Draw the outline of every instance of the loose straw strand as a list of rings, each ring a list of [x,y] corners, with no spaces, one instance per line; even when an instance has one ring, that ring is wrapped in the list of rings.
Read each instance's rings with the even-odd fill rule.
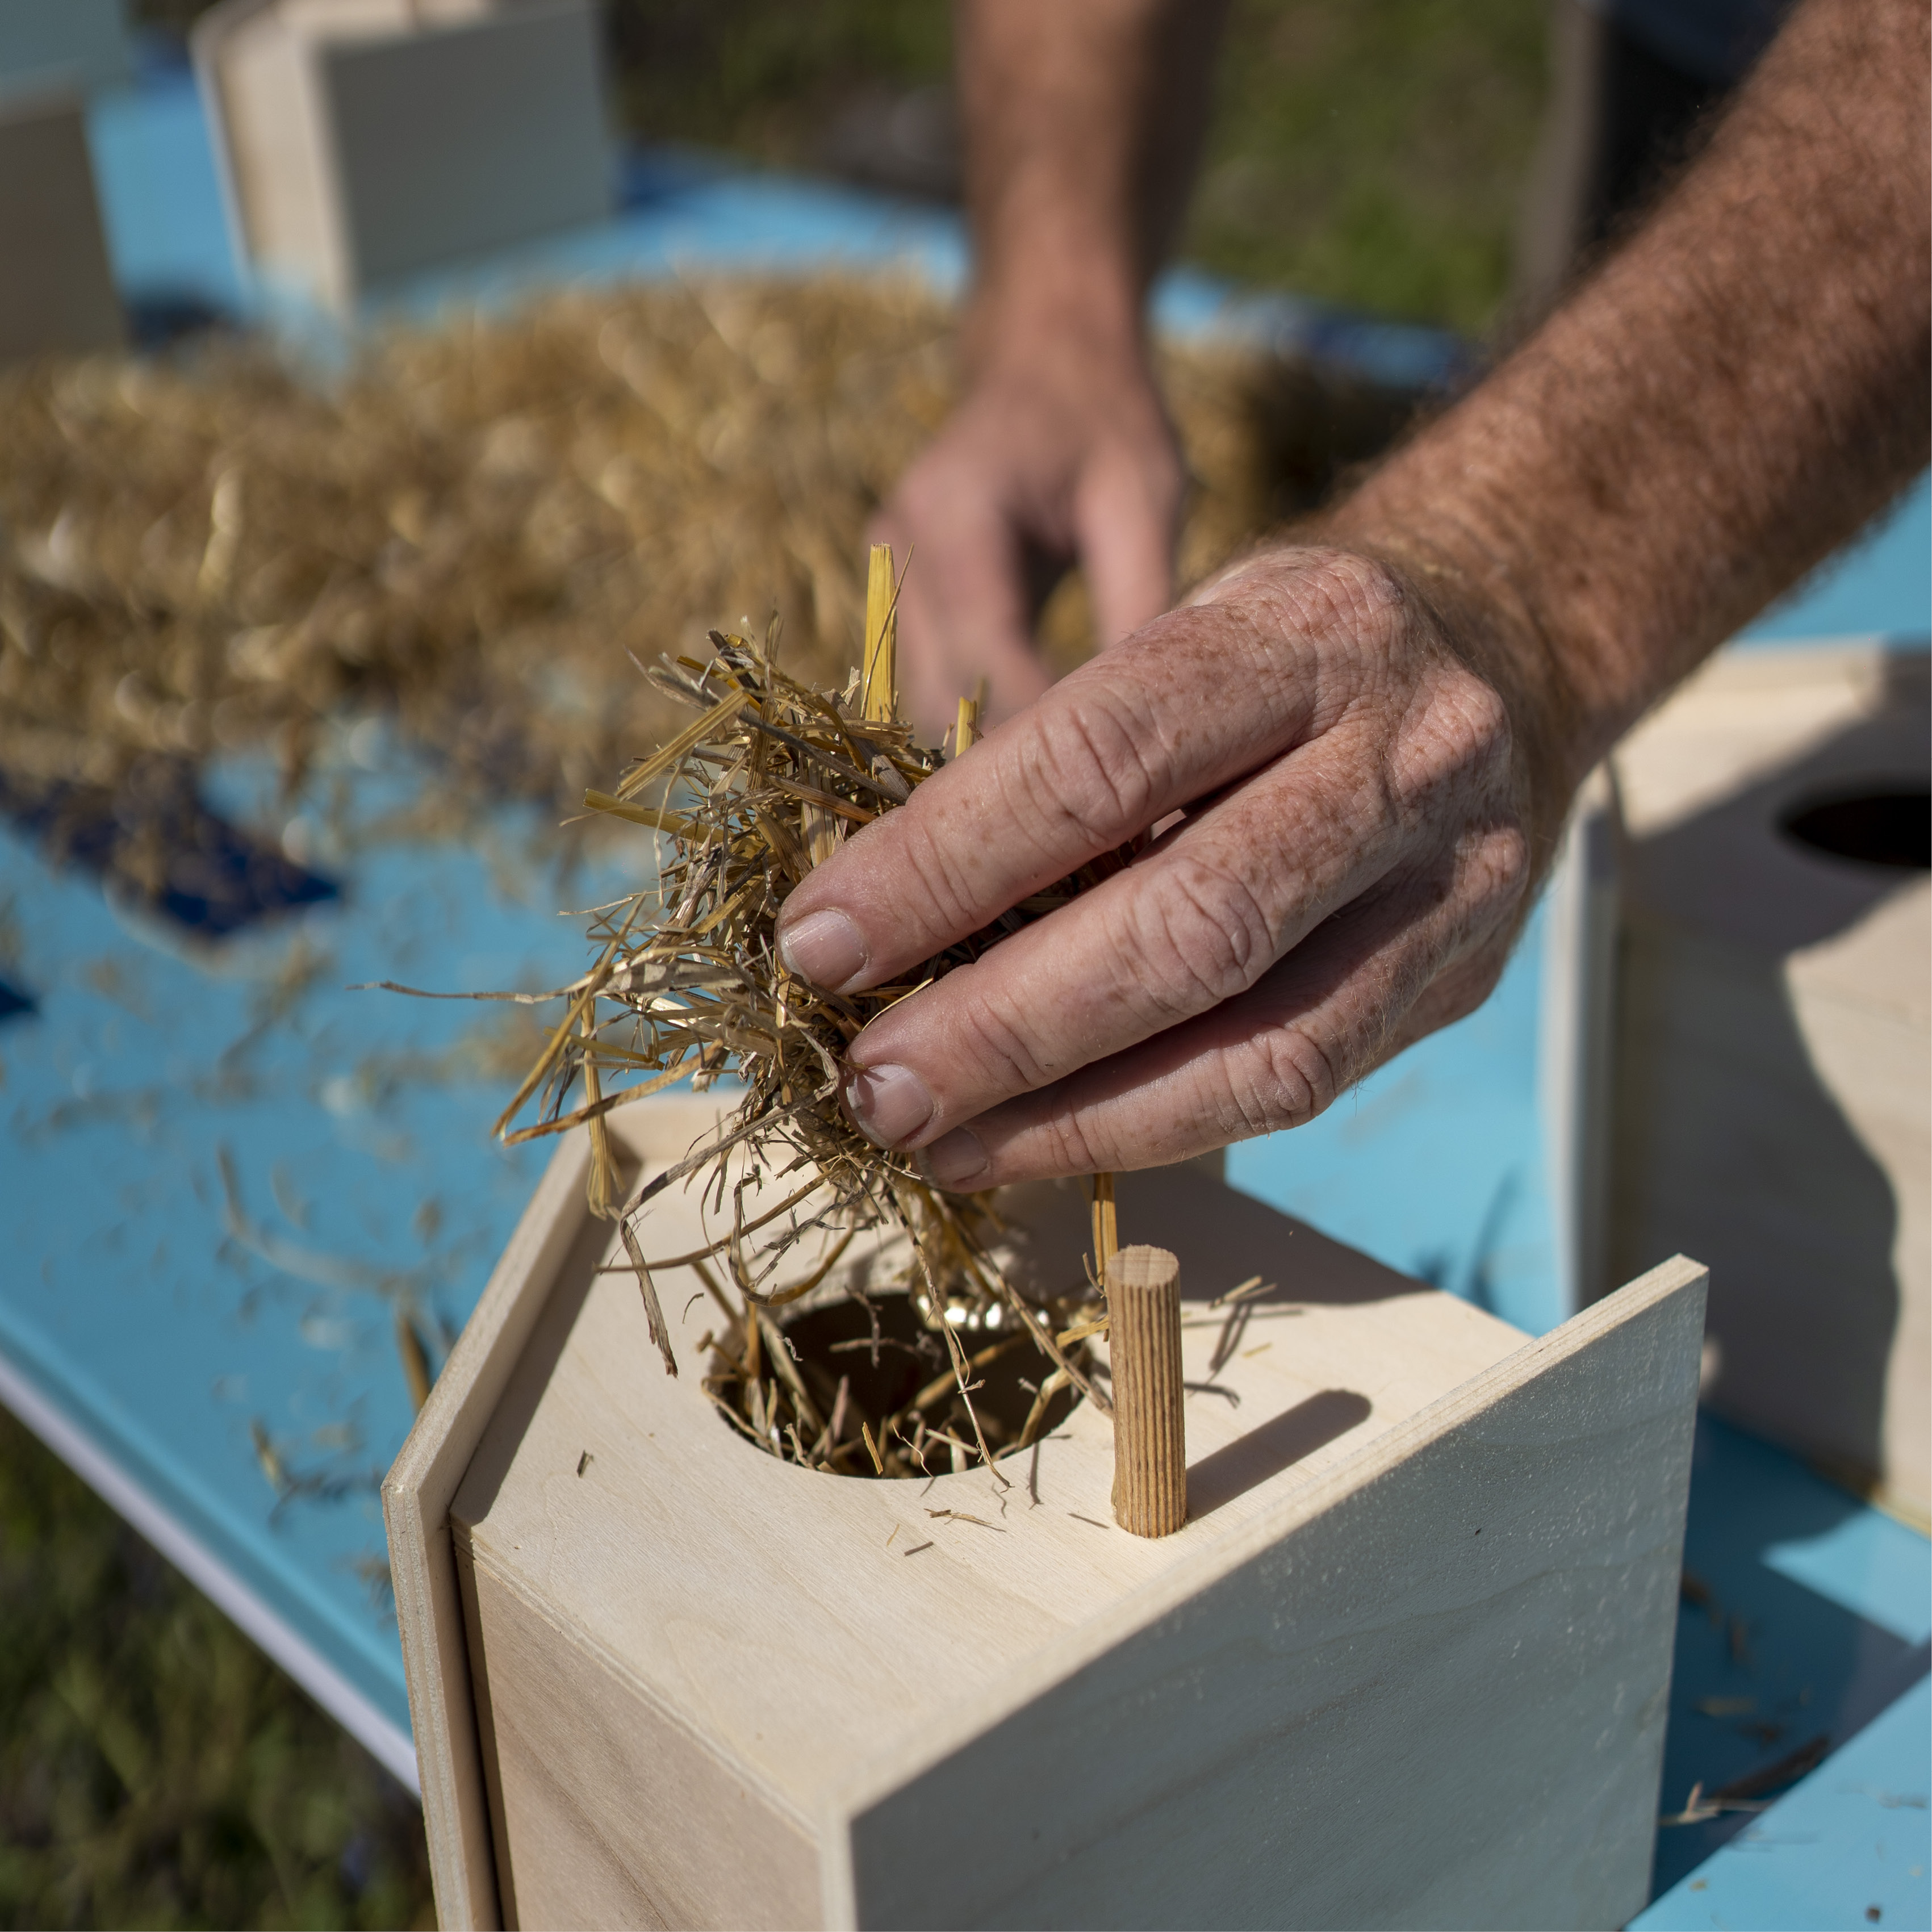
[[[982,675],[976,680],[976,688],[971,696],[962,696],[958,699],[954,736],[954,755],[956,758],[969,749],[981,736],[981,718],[988,692],[988,682]]]
[[[1115,1177],[1112,1172],[1098,1172],[1093,1176],[1092,1232],[1095,1281],[1104,1287],[1108,1278],[1108,1270],[1118,1249],[1114,1184]]]
[[[889,544],[874,544],[869,552],[864,649],[862,676],[862,712],[867,722],[892,723],[896,716],[896,662],[897,599],[892,550]]]

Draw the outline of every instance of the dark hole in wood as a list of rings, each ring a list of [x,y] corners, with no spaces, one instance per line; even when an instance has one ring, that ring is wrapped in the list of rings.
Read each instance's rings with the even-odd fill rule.
[[[14,1018],[30,1016],[38,1010],[38,1004],[31,994],[3,979],[0,979],[0,1023]]]
[[[849,1378],[848,1416],[841,1441],[858,1443],[861,1418],[871,1424],[876,1438],[890,1418],[904,1416],[896,1439],[902,1444],[914,1437],[914,1424],[905,1410],[923,1389],[951,1372],[944,1340],[926,1326],[908,1295],[895,1292],[868,1298],[878,1323],[878,1360],[873,1362],[872,1318],[865,1304],[848,1298],[775,1318],[795,1350],[795,1363],[821,1416],[830,1416],[841,1377]],[[1020,1438],[1040,1386],[1054,1366],[1008,1314],[1004,1326],[962,1328],[958,1332],[968,1359],[1004,1341],[1012,1345],[972,1372],[971,1402],[994,1456]],[[974,1444],[973,1424],[954,1384],[922,1409],[928,1436],[922,1449],[926,1474],[949,1473],[952,1467],[950,1444],[930,1437],[938,1430]],[[1041,1439],[1064,1421],[1083,1398],[1070,1386],[1052,1396],[1033,1438]],[[877,1473],[862,1447],[827,1466],[834,1473],[872,1477]],[[739,1414],[746,1415],[742,1385],[735,1383],[726,1395]],[[767,1366],[766,1388],[778,1386]]]
[[[1831,796],[1790,808],[1780,818],[1780,829],[1796,842],[1832,856],[1898,869],[1923,871],[1932,868],[1932,788],[1910,786],[1878,788]]]

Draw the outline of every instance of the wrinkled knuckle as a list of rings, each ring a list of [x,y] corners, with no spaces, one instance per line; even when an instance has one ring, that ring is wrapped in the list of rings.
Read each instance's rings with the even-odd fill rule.
[[[1187,1012],[1199,1012],[1246,991],[1274,962],[1274,932],[1268,913],[1246,881],[1216,867],[1184,860],[1174,865],[1160,892],[1148,896],[1154,930],[1142,938],[1138,950],[1156,971],[1155,983],[1172,983],[1180,997],[1175,1004]]]
[[[1520,902],[1530,886],[1533,870],[1533,856],[1529,838],[1520,819],[1513,813],[1490,830],[1482,841],[1479,856],[1483,890],[1486,898],[1513,907]]]
[[[1104,1172],[1112,1165],[1112,1160],[1103,1157],[1077,1112],[1063,1109],[1040,1120],[1036,1130],[1043,1138],[1050,1152],[1047,1165],[1050,1171],[1075,1174]]]
[[[1382,560],[1350,550],[1323,552],[1316,568],[1321,590],[1336,620],[1352,633],[1372,640],[1385,640],[1400,633],[1408,620],[1411,603],[1408,591],[1397,573]]]
[[[1325,1109],[1339,1090],[1336,1067],[1318,1042],[1299,1028],[1272,1028],[1254,1041],[1229,1082],[1229,1102],[1241,1124],[1241,1138],[1251,1138],[1306,1124]]]
[[[1264,1039],[1264,1060],[1276,1106],[1286,1117],[1300,1124],[1326,1111],[1340,1090],[1340,1070],[1333,1057],[1317,1039],[1300,1028],[1286,1028],[1269,1033]]]
[[[1434,710],[1437,735],[1448,763],[1456,768],[1472,770],[1508,765],[1515,742],[1513,723],[1507,704],[1494,684],[1474,672],[1458,666],[1450,676]]]
[[[1492,801],[1508,796],[1514,770],[1514,733],[1508,708],[1492,685],[1459,666],[1425,688],[1414,728],[1400,733],[1393,764],[1393,790],[1412,811],[1431,806],[1448,794]]]
[[[1059,1072],[1045,1065],[1024,1024],[996,1000],[982,998],[970,1000],[958,1016],[960,1058],[974,1069],[988,1090],[1004,1094],[1029,1091],[1047,1083]]]
[[[1096,850],[1120,842],[1143,827],[1150,812],[1156,788],[1154,778],[1143,754],[1141,734],[1109,703],[1090,694],[1052,710],[1042,722],[1024,766],[1030,807],[1042,818],[1070,824]]]
[[[902,908],[932,933],[953,933],[976,927],[983,916],[980,904],[980,895],[969,868],[971,850],[956,840],[936,836],[923,822],[911,823],[910,814],[902,823],[908,845],[899,872],[911,902]]]

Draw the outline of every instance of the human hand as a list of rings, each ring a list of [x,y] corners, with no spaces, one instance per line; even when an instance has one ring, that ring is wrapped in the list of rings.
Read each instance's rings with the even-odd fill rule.
[[[788,969],[837,991],[880,986],[1092,859],[1183,812],[1120,873],[892,1007],[852,1043],[845,1103],[868,1137],[920,1156],[937,1184],[968,1190],[1027,1178],[1150,1166],[1308,1120],[1400,1046],[1473,1009],[1496,980],[1525,907],[1533,850],[1550,848],[1569,784],[1550,785],[1536,740],[1552,730],[1496,635],[1443,617],[1394,567],[1347,552],[1294,548],[1258,557],[1066,679],[861,832],[793,890],[778,922]]]
[[[898,680],[902,706],[921,737],[935,743],[954,722],[957,700],[988,680],[989,723],[1013,714],[1047,689],[1051,678],[1032,643],[1040,569],[1080,561],[1086,572],[1102,645],[1129,635],[1167,608],[1172,598],[1172,561],[1184,484],[1178,451],[1139,345],[1098,340],[1073,329],[1040,332],[986,370],[932,446],[912,465],[877,520],[872,537],[911,559],[899,610]]]

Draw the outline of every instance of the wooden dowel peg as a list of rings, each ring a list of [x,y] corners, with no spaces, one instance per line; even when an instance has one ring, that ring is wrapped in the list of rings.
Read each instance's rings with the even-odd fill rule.
[[[864,718],[875,722],[893,722],[896,712],[896,651],[897,613],[893,554],[889,544],[874,544],[870,548],[861,690],[862,711]]]
[[[1149,1245],[1132,1245],[1115,1252],[1105,1277],[1109,1312],[1108,1347],[1113,1387],[1115,1466],[1113,1501],[1117,1520],[1123,1528],[1143,1537],[1160,1537],[1178,1531],[1186,1521],[1187,1504],[1178,1262],[1172,1252]]]

